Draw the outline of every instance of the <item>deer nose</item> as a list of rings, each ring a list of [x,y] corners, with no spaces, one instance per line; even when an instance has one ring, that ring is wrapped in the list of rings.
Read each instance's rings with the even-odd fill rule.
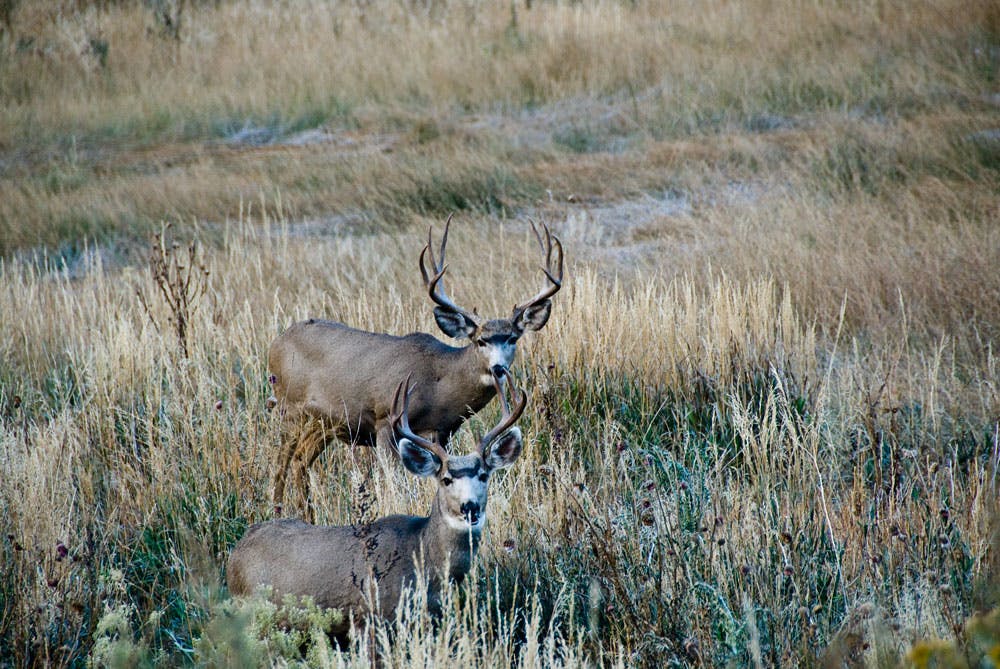
[[[498,364],[496,364],[491,367],[491,372],[495,378],[500,379],[505,372],[507,371],[505,366]]]
[[[473,524],[477,523],[480,512],[480,505],[474,501],[467,501],[461,505],[461,513]]]

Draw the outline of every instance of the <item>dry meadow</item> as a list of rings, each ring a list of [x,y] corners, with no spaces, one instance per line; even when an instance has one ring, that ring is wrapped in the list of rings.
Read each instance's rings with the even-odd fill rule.
[[[1000,667],[1000,225],[1000,9],[989,1],[671,1],[273,0],[0,0],[0,666],[669,666]],[[543,277],[528,219],[546,223],[564,241],[567,278],[546,328],[523,339],[514,374],[528,392],[524,456],[491,485],[488,529],[471,578],[448,591],[442,619],[432,622],[418,592],[388,621],[373,619],[342,653],[323,632],[333,614],[299,603],[231,600],[223,584],[227,554],[249,524],[273,517],[271,486],[279,436],[278,417],[267,411],[266,347],[282,329],[300,318],[323,317],[382,332],[438,332],[416,263],[429,226],[438,233],[453,212],[448,291],[461,303],[495,317],[537,290]],[[434,485],[407,474],[391,454],[333,444],[312,470],[319,521],[338,525],[429,509]],[[465,452],[498,412],[492,405],[458,433],[451,448]]]

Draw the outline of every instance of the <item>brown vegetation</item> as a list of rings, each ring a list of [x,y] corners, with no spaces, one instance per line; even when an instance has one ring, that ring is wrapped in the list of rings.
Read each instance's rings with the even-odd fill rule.
[[[975,664],[996,645],[1000,291],[998,92],[1000,15],[993,3],[551,2],[482,4],[461,2],[192,2],[173,35],[151,3],[7,3],[0,46],[0,656],[18,664],[232,662],[368,665],[375,653],[394,665],[818,665]],[[280,613],[263,602],[229,602],[222,587],[226,555],[248,524],[268,518],[279,424],[267,411],[266,347],[289,322],[317,316],[389,333],[437,332],[426,296],[414,280],[422,236],[455,209],[454,248],[491,248],[489,255],[451,258],[449,274],[480,313],[507,313],[504,296],[531,292],[539,273],[527,215],[548,223],[566,245],[567,277],[544,336],[525,342],[513,369],[529,393],[523,458],[491,486],[491,524],[467,583],[443,593],[441,625],[430,625],[419,592],[392,623],[375,622],[338,661],[321,631],[332,619],[308,605]],[[369,481],[349,448],[328,448],[313,471],[318,518],[334,524],[428,508],[431,492],[382,453]],[[181,247],[197,239],[201,298],[184,315],[184,334],[148,260],[149,238],[166,220]]]

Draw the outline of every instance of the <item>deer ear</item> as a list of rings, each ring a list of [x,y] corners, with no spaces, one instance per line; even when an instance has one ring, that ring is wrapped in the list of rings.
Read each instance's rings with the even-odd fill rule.
[[[453,338],[459,339],[466,338],[471,339],[476,330],[477,325],[463,314],[452,311],[439,307],[435,307],[434,310],[435,319],[439,327],[444,333]]]
[[[505,468],[511,466],[521,453],[523,445],[522,433],[519,427],[513,427],[490,445],[485,459],[486,466],[491,469]]]
[[[547,299],[543,301],[529,306],[523,309],[520,313],[515,315],[515,324],[522,330],[531,330],[536,331],[541,329],[547,322],[550,316],[552,304],[550,300]]]
[[[406,469],[418,476],[426,477],[435,476],[439,470],[442,464],[439,458],[434,454],[417,445],[407,438],[401,438],[397,444],[398,453]]]

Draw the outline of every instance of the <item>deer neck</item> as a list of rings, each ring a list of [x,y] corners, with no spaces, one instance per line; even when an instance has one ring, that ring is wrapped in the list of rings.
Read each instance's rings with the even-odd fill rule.
[[[431,515],[423,531],[423,544],[428,566],[440,567],[449,564],[449,575],[453,580],[460,581],[469,572],[481,538],[481,526],[471,531],[458,529],[449,523],[445,516],[439,500],[436,497]]]
[[[480,354],[475,345],[471,344],[463,348],[457,349],[458,353],[449,360],[449,368],[439,375],[440,379],[439,383],[452,385],[453,396],[468,398],[467,404],[473,412],[477,412],[489,403],[496,394],[490,370],[484,356]]]

